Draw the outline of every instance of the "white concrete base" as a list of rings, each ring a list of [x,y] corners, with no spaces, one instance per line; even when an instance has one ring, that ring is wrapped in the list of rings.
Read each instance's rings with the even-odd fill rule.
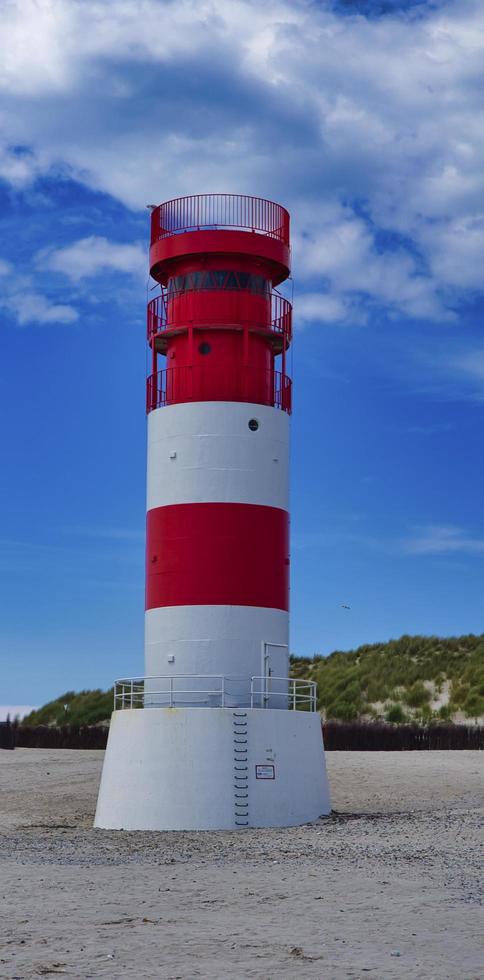
[[[240,708],[147,708],[115,711],[112,716],[94,826],[107,829],[144,830],[205,830],[287,826],[303,824],[331,811],[319,714],[299,711]]]

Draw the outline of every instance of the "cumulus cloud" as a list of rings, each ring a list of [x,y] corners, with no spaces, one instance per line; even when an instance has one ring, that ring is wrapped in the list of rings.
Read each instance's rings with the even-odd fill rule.
[[[37,264],[39,268],[62,273],[74,282],[110,271],[146,276],[147,261],[145,248],[139,244],[121,244],[109,241],[105,237],[97,236],[88,236],[60,249],[52,248],[39,252],[37,256]]]
[[[384,250],[378,247],[377,230],[346,206],[313,207],[310,217],[306,216],[303,227],[296,227],[294,248],[298,256],[299,279],[322,279],[330,288],[328,310],[334,305],[337,296],[339,306],[336,320],[361,319],[365,304],[377,303],[391,311],[425,319],[453,319],[453,312],[443,308],[436,282],[427,274],[421,272],[417,258],[400,245],[393,243]],[[302,302],[302,314],[314,304],[309,296],[307,303]]]
[[[304,310],[314,309],[317,320],[343,322],[364,319],[369,305],[377,304],[390,314],[437,320],[451,318],[469,289],[480,292],[484,254],[484,137],[482,92],[484,85],[484,12],[480,0],[461,0],[415,5],[406,13],[393,2],[368,4],[273,0],[261,5],[255,0],[176,0],[112,0],[108,5],[92,0],[10,0],[3,12],[5,57],[0,68],[1,116],[6,143],[0,155],[0,173],[15,186],[59,167],[91,188],[109,193],[134,210],[149,202],[198,191],[236,191],[280,198],[294,214],[294,267],[308,294]],[[51,260],[75,280],[76,257],[51,253]],[[79,268],[89,269],[88,248],[77,243]]]
[[[316,293],[308,292],[298,297],[297,306],[298,322],[304,323],[314,321],[318,321],[324,323],[340,323],[346,321],[350,315],[355,319],[361,316],[361,311],[350,310],[347,304],[340,298],[329,293]]]
[[[20,326],[24,326],[28,324],[49,324],[56,323],[67,324],[75,322],[78,318],[78,311],[68,304],[61,304],[54,302],[36,289],[31,277],[17,274],[13,268],[5,260],[0,260],[0,275],[1,279],[0,306],[9,313]]]
[[[16,283],[14,291],[4,300],[4,306],[13,313],[19,325],[24,326],[28,324],[41,324],[62,323],[67,324],[75,322],[79,316],[78,311],[68,304],[60,304],[51,302],[47,297],[33,290],[29,292],[20,288],[20,284]]]

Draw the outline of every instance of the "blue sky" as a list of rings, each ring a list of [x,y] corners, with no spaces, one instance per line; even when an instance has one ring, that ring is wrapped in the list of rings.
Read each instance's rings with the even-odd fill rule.
[[[189,193],[219,191],[248,193],[280,200],[292,213],[295,317],[292,485],[292,650],[306,655],[412,633],[483,632],[483,430],[484,399],[483,275],[484,263],[484,10],[475,0],[436,2],[279,0],[262,5],[251,0],[96,2],[18,0],[5,4],[1,91],[0,188],[0,310],[3,353],[0,369],[2,407],[0,704],[40,703],[70,688],[108,686],[115,676],[142,672],[144,572],[146,305],[148,214],[145,205]]]

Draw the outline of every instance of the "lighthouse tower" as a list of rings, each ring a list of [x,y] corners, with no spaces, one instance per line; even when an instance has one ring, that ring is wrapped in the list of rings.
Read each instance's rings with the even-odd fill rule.
[[[176,830],[296,825],[330,811],[320,720],[314,683],[289,678],[289,429],[292,384],[286,373],[286,357],[291,341],[292,308],[275,288],[289,276],[289,213],[278,204],[252,197],[215,194],[182,198],[164,203],[151,212],[150,274],[160,285],[160,294],[148,304],[148,340],[152,364],[147,383],[148,426],[145,677],[123,678],[115,684],[114,706],[96,814],[96,825],[105,828]]]

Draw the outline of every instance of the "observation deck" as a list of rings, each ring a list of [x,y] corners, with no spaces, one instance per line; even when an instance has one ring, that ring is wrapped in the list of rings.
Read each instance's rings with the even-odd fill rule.
[[[189,276],[180,276],[176,279],[200,282],[200,286],[169,290],[162,288],[161,293],[149,302],[147,310],[147,337],[150,347],[154,343],[158,353],[166,353],[168,343],[171,337],[187,332],[190,323],[195,330],[214,330],[222,328],[241,331],[245,328],[269,339],[275,355],[289,348],[292,338],[292,304],[277,292],[258,293],[252,288],[245,288],[241,285],[250,275],[220,270],[218,282],[215,278],[217,272],[194,273]]]
[[[230,375],[221,376],[217,367],[210,371],[206,366],[183,366],[161,369],[148,376],[146,392],[146,412],[174,403],[196,401],[232,401],[262,404],[276,408],[291,414],[292,408],[292,380],[281,372],[250,365]]]
[[[150,270],[153,279],[165,284],[169,276],[170,266],[182,256],[219,253],[248,256],[270,269],[273,285],[280,283],[288,276],[290,267],[290,254],[289,237],[290,219],[287,210],[277,203],[252,196],[229,194],[207,194],[183,197],[166,202],[153,209],[151,217]]]
[[[192,401],[243,401],[291,411],[291,382],[286,373],[286,353],[292,341],[292,305],[273,288],[289,276],[289,214],[281,205],[258,198],[227,194],[210,194],[180,198],[166,202],[153,209],[151,220],[150,272],[162,290],[148,305],[147,338],[152,357],[152,367],[147,382],[147,412],[166,405]],[[166,356],[166,366],[160,370],[158,355]]]

